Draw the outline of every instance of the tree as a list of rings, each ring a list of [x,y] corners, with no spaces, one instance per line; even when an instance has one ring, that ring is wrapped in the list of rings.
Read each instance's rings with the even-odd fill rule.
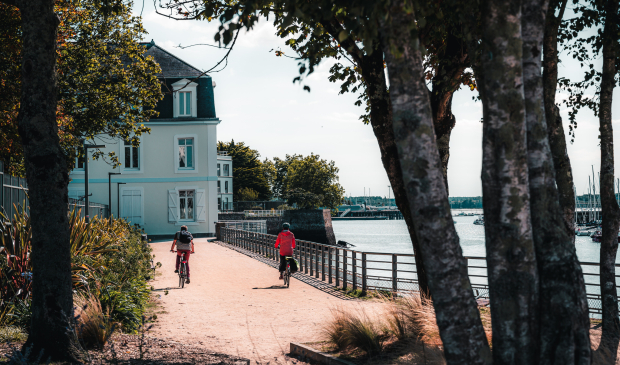
[[[320,159],[319,155],[312,154],[305,157],[298,155],[287,155],[284,161],[278,159],[274,164],[278,173],[277,184],[277,188],[282,197],[286,198],[289,205],[295,204],[302,209],[312,209],[320,207],[325,207],[330,209],[334,209],[341,204],[344,198],[344,190],[338,182],[338,175],[339,169],[335,166],[335,162]]]
[[[238,193],[238,201],[256,201],[260,200],[258,198],[259,194],[254,190],[250,188],[245,187],[245,188],[240,189]]]
[[[233,195],[235,201],[241,201],[246,198],[241,196],[241,190],[247,188],[252,190],[258,194],[257,199],[253,200],[269,200],[271,197],[271,191],[269,186],[267,174],[263,163],[259,160],[260,155],[257,151],[252,149],[243,142],[236,143],[232,139],[231,142],[218,142],[218,151],[227,151],[228,155],[232,156],[234,184]]]
[[[138,17],[131,17],[130,4],[121,4],[114,15],[105,15],[96,3],[83,0],[63,0],[56,3],[55,8],[61,19],[57,40],[58,45],[59,103],[57,110],[57,121],[60,141],[68,161],[67,169],[71,169],[75,158],[81,153],[82,138],[92,140],[105,134],[107,138],[120,137],[137,145],[141,134],[151,130],[141,124],[156,114],[154,107],[162,97],[161,86],[156,76],[160,69],[153,59],[144,57],[145,48],[140,44],[144,30]],[[0,106],[3,114],[7,115],[7,126],[0,134],[10,147],[2,149],[0,157],[5,161],[9,170],[18,175],[23,171],[23,158],[16,128],[17,122],[15,113],[11,114],[11,108],[19,107],[19,101],[13,100],[14,96],[2,93],[0,97]],[[10,89],[19,89],[19,78],[14,76],[19,70],[20,48],[10,47],[11,52],[7,55],[12,61],[13,72],[5,77],[0,75],[2,82]],[[6,31],[19,37],[19,24],[11,23],[11,17],[19,15],[14,8],[4,5],[0,9],[0,16],[12,27]],[[119,163],[113,152],[107,155],[115,165]],[[2,43],[11,42],[12,37],[2,37]],[[102,157],[102,152],[96,151],[93,158]]]
[[[58,3],[48,0],[25,1],[19,0],[2,0],[2,4],[19,8],[20,29],[7,32],[20,37],[21,51],[16,58],[21,76],[18,86],[12,85],[13,89],[21,90],[17,120],[10,119],[2,122],[17,126],[17,134],[4,134],[3,139],[19,136],[19,140],[11,139],[11,147],[21,145],[23,152],[23,164],[28,182],[32,230],[32,261],[34,266],[32,293],[32,322],[28,339],[25,346],[31,348],[31,354],[56,361],[76,361],[76,354],[72,352],[71,338],[67,330],[67,322],[72,314],[72,289],[67,202],[68,169],[75,153],[71,145],[79,136],[88,137],[104,133],[123,137],[146,130],[134,124],[142,120],[135,115],[150,115],[148,111],[130,112],[129,109],[153,106],[161,92],[154,74],[153,62],[145,62],[139,47],[134,45],[133,52],[126,53],[120,48],[124,43],[116,39],[124,34],[136,34],[141,28],[134,26],[136,20],[126,21],[130,4],[90,3]],[[90,94],[110,87],[114,93],[123,88],[119,84],[125,87],[152,85],[135,99],[120,97],[107,100],[89,100],[90,104],[83,104],[84,99],[106,96],[105,93]],[[89,111],[89,106],[98,103],[112,107],[114,102],[139,101],[111,110],[114,118],[125,115],[123,120],[96,119],[93,114],[86,113],[87,117],[77,111]],[[56,67],[59,54],[69,53],[74,46],[79,50],[72,54],[88,64],[79,69],[79,64],[73,63],[75,69]],[[113,51],[85,54],[80,39],[99,44],[104,50]],[[75,94],[67,101],[64,88],[58,88],[65,82],[77,81]],[[86,22],[96,15],[101,22],[97,24],[64,23],[69,20],[85,16]],[[2,15],[16,16],[14,9],[3,8]],[[8,161],[19,166],[20,158]],[[130,73],[137,70],[143,72],[135,77]],[[141,84],[135,83],[136,78],[147,81]],[[99,75],[102,79],[84,73]],[[19,147],[10,151],[19,153]],[[91,69],[98,65],[102,70]],[[146,98],[149,92],[154,99]],[[3,83],[15,81],[6,79]],[[132,65],[141,62],[142,66]],[[117,112],[124,109],[125,114]]]
[[[600,255],[600,281],[602,304],[602,325],[601,350],[611,355],[611,363],[616,361],[618,345],[620,338],[620,321],[618,317],[618,307],[615,265],[618,247],[617,237],[620,226],[620,211],[614,191],[614,159],[612,113],[613,90],[617,86],[620,73],[620,24],[619,5],[617,1],[599,1],[573,2],[573,9],[579,16],[566,21],[561,37],[571,56],[581,62],[582,67],[587,67],[582,80],[574,81],[567,79],[561,80],[561,84],[570,94],[565,104],[573,109],[569,113],[572,133],[577,126],[576,116],[581,108],[590,108],[599,119],[601,161],[600,184],[601,189],[600,196],[602,212],[602,233]],[[595,69],[593,61],[602,55],[603,62],[601,71]],[[581,35],[581,31],[598,28],[594,35]],[[594,96],[589,95],[594,88]]]

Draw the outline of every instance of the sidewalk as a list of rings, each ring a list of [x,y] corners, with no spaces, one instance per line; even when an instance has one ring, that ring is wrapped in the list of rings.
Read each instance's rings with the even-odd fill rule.
[[[288,289],[283,287],[276,269],[241,253],[201,239],[195,239],[196,253],[190,256],[191,284],[186,284],[184,289],[178,289],[178,276],[174,272],[174,255],[169,252],[171,241],[152,243],[156,261],[163,265],[152,285],[161,296],[160,303],[165,313],[159,313],[155,326],[150,330],[153,335],[162,338],[168,337],[180,342],[196,342],[211,350],[251,359],[253,364],[292,364],[294,360],[284,357],[289,351],[290,342],[307,342],[320,340],[322,324],[331,317],[330,308],[342,306],[352,308],[362,305],[370,310],[378,305],[374,302],[342,299],[293,278]]]

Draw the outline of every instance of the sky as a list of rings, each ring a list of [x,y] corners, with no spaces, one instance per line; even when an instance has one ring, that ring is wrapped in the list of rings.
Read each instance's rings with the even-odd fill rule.
[[[276,56],[272,50],[280,49],[288,55],[295,55],[275,33],[275,28],[263,18],[253,30],[241,32],[228,60],[228,65],[222,71],[210,74],[214,82],[216,112],[221,121],[217,131],[219,141],[243,142],[260,153],[261,159],[277,157],[283,158],[288,154],[318,154],[322,159],[333,160],[339,169],[340,184],[344,187],[347,196],[376,195],[393,196],[387,176],[381,162],[379,148],[371,127],[363,124],[359,118],[364,112],[363,108],[354,105],[358,95],[350,93],[339,96],[339,84],[328,82],[329,69],[332,63],[324,62],[303,83],[311,87],[311,92],[304,91],[299,83],[292,84],[298,72],[297,60]],[[481,176],[482,156],[482,103],[471,99],[478,94],[462,87],[453,97],[453,112],[456,118],[456,125],[452,132],[448,170],[450,196],[482,196]],[[172,20],[156,14],[153,2],[139,2],[134,3],[134,15],[142,14],[144,27],[148,33],[144,37],[146,41],[154,40],[156,44],[199,69],[206,70],[216,65],[225,54],[226,50],[205,46],[196,46],[184,49],[178,47],[199,44],[215,44],[213,38],[219,26],[219,21]],[[574,143],[568,145],[577,194],[587,193],[588,187],[588,176],[592,176],[592,165],[598,174],[600,163],[600,152],[598,138],[598,120],[591,111],[583,110],[577,116],[578,126]],[[559,69],[560,77],[577,77],[583,74],[578,63],[563,52]],[[615,90],[612,114],[615,141],[620,137],[620,94]],[[561,114],[568,132],[568,110],[561,105]],[[620,151],[615,150],[615,170],[620,171]],[[556,101],[564,100],[567,96],[559,91]],[[600,69],[602,63],[600,59],[594,64]]]

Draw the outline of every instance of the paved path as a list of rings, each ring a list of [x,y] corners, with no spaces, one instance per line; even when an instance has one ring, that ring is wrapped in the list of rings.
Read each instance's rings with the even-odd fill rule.
[[[320,340],[322,324],[330,318],[330,308],[342,306],[353,308],[361,305],[370,310],[377,307],[377,303],[351,300],[333,295],[326,285],[317,285],[315,280],[305,277],[310,285],[293,278],[289,289],[283,288],[276,269],[256,259],[204,239],[195,239],[196,253],[190,257],[191,281],[184,289],[178,289],[178,276],[174,272],[174,255],[169,252],[171,241],[152,243],[156,258],[163,266],[153,283],[156,293],[161,294],[161,304],[165,313],[160,313],[152,332],[154,336],[174,338],[178,341],[199,342],[207,348],[215,351],[248,358],[255,364],[280,364],[293,363],[283,355],[289,353],[290,342],[307,342]]]

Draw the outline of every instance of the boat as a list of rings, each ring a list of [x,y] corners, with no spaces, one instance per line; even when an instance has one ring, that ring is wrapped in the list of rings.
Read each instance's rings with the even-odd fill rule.
[[[473,224],[478,225],[484,225],[484,216],[479,216],[473,223]]]
[[[601,231],[597,231],[591,236],[593,242],[596,242],[600,243],[602,239],[602,233]],[[618,241],[620,244],[620,232],[618,235]]]
[[[591,236],[594,232],[593,230],[583,229],[582,231],[580,228],[576,230],[575,235],[578,236]]]

